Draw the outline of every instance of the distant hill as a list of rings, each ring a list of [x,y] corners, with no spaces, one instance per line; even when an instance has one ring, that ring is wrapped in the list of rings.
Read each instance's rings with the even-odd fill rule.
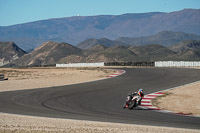
[[[81,49],[78,48],[66,43],[59,43],[51,41],[49,41],[44,43],[35,49],[35,50],[28,54],[18,59],[13,62],[12,61],[11,67],[12,65],[21,66],[27,66],[44,65],[49,65],[59,63],[61,59],[71,55],[81,55],[82,53]]]
[[[89,48],[87,48],[87,50],[92,51],[103,51],[107,48],[109,48],[105,46],[100,44],[96,44],[98,45],[95,45]]]
[[[92,57],[95,59],[100,59],[100,61],[104,61],[102,59],[106,60],[105,61],[105,62],[120,61],[127,61],[132,59],[136,56],[135,53],[134,53],[125,46],[112,46],[108,48],[103,51],[98,52],[94,54],[90,55],[90,59]]]
[[[133,46],[129,47],[130,50],[135,53],[138,57],[137,61],[157,61],[166,60],[170,58],[170,57],[175,55],[176,53],[173,51],[161,45],[155,44],[149,44],[151,45],[139,46]]]
[[[169,47],[168,48],[176,52],[177,53],[175,57],[174,55],[172,58],[174,60],[194,60],[199,61],[200,59],[200,40],[198,41],[193,40],[191,41],[184,41],[176,44]]]
[[[188,50],[183,52],[177,53],[174,57],[173,55],[170,59],[175,61],[179,60],[184,61],[200,61],[200,50]]]
[[[155,35],[140,37],[132,37],[134,38],[126,37],[121,37],[115,40],[131,45],[139,45],[156,44],[160,44],[166,46],[174,44],[182,41],[189,40],[200,40],[200,36],[198,35],[193,34],[189,34],[181,32],[164,31],[162,31]]]
[[[83,41],[76,45],[77,47],[83,49],[87,49],[91,48],[96,45],[102,45],[106,47],[108,47],[116,45],[127,45],[119,41],[116,41],[110,40],[106,38],[97,39],[91,38],[92,39],[88,39]]]
[[[141,37],[132,37],[134,38],[126,37],[121,37],[115,40],[106,39],[106,38],[99,39],[95,39],[93,38],[85,40],[81,42],[77,45],[78,48],[85,49],[89,49],[96,45],[101,45],[106,47],[110,47],[116,45],[121,45],[126,46],[130,45],[139,46],[150,44],[158,44],[166,46],[168,46],[187,40],[200,40],[200,36],[194,34],[190,34],[181,32],[163,31],[157,34],[149,36]]]
[[[0,66],[7,64],[19,58],[25,54],[27,53],[21,49],[13,42],[0,42]]]
[[[170,49],[176,52],[182,52],[188,50],[200,50],[200,40],[190,40],[186,41],[180,42],[174,45],[167,47]]]
[[[141,46],[129,46],[115,45],[108,47],[99,44],[91,47],[87,49],[81,49],[71,45],[67,43],[61,43],[50,41],[44,43],[38,47],[32,52],[21,57],[6,65],[9,66],[31,66],[50,65],[54,65],[57,63],[67,63],[100,62],[149,62],[167,60],[187,60],[191,61],[200,60],[200,41],[186,41],[167,47],[157,44],[153,44]]]
[[[9,26],[0,26],[0,41],[13,41],[17,43],[22,49],[26,50],[33,49],[42,43],[50,40],[58,42],[67,42],[74,45],[78,44],[80,42],[90,38],[107,38],[112,40],[116,39],[120,37],[136,37],[153,35],[159,32],[169,30],[169,31],[191,33],[200,35],[200,9],[186,9],[174,12],[166,13],[161,12],[143,13],[132,13],[120,15],[110,15],[88,16],[77,16],[64,18],[60,18],[44,20],[22,24],[15,25]]]

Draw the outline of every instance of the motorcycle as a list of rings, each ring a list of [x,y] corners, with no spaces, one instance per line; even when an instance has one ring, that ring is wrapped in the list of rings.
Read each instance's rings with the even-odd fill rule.
[[[131,98],[131,96],[128,96],[125,103],[124,102],[123,108],[134,109],[132,108],[136,107],[141,104],[141,97],[136,95]]]

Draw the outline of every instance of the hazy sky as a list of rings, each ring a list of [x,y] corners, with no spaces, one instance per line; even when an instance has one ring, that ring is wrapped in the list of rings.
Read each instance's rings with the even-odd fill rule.
[[[82,16],[97,15],[116,15],[128,13],[136,13],[153,12],[157,11],[162,12],[169,12],[181,10],[185,8],[189,8],[200,9],[200,0],[0,0],[0,26],[4,26],[23,23],[28,22],[46,19],[53,18],[65,17],[76,16],[79,14]]]

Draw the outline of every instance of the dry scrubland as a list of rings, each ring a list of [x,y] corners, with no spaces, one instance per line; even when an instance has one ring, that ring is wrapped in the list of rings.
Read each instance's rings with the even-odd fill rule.
[[[166,95],[159,97],[154,100],[153,101],[153,105],[154,105],[164,110],[169,110],[180,113],[191,114],[196,115],[200,115],[200,82],[195,83],[186,85],[170,90],[166,92]]]
[[[145,126],[125,124],[112,123],[102,122],[95,122],[87,121],[73,120],[50,118],[36,117],[8,114],[4,113],[0,113],[0,133],[15,133],[13,132],[22,133],[28,133],[26,132],[35,133],[45,133],[49,132],[56,133],[64,132],[69,133],[145,133],[153,133],[157,132],[162,133],[200,133],[200,130],[183,129],[175,128],[160,127],[150,126]],[[114,70],[106,70],[102,68],[76,68],[62,68],[64,69],[58,68],[33,68],[29,69],[0,69],[0,73],[4,73],[6,78],[7,77],[10,79],[7,81],[0,82],[0,91],[4,91],[25,89],[40,88],[45,87],[65,85],[97,80],[106,78],[106,77],[114,72]],[[182,105],[178,101],[181,101],[185,95],[181,96],[180,99],[170,91],[170,96],[174,96],[177,98],[177,105]],[[196,84],[195,86],[189,86],[193,89],[195,87],[198,92],[200,84]],[[188,92],[188,86],[185,86],[185,90],[184,88],[177,88],[182,90],[180,91]],[[166,99],[157,102],[163,103]],[[189,98],[193,98],[192,96]],[[169,103],[166,105],[170,105]]]

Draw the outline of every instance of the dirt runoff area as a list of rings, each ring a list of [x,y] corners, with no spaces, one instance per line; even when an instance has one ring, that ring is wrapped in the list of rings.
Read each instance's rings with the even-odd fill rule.
[[[198,130],[185,129],[171,128],[164,127],[148,126],[137,125],[127,124],[123,124],[104,122],[83,121],[79,120],[62,119],[52,118],[35,117],[29,116],[21,116],[17,115],[7,114],[0,113],[0,133],[153,133],[157,132],[162,133],[199,133],[200,131]]]
[[[200,115],[200,82],[198,82],[190,84],[175,88],[175,89],[170,90],[166,92],[166,95],[159,97],[154,100],[153,101],[153,105],[154,105],[164,110],[168,110],[180,113],[190,114],[195,115]]]
[[[175,128],[162,127],[150,126],[139,125],[127,124],[111,123],[107,122],[98,122],[75,120],[65,119],[49,118],[28,116],[0,113],[0,133],[61,133],[105,133],[153,133],[157,132],[162,133],[200,133],[200,130],[196,130]],[[92,81],[106,78],[110,74],[114,73],[114,70],[109,70],[101,68],[62,68],[64,69],[58,68],[33,68],[29,69],[0,69],[0,73],[4,73],[6,78],[9,80],[0,82],[0,92],[3,91],[16,90],[37,88],[66,85],[69,84],[74,84],[84,82]]]
[[[105,79],[108,75],[112,74],[116,71],[115,70],[99,68],[34,68],[20,69],[4,68],[0,68],[0,73],[3,73],[8,80],[6,80],[2,82],[0,80],[0,91],[12,90],[27,89],[40,88],[56,86],[60,86],[64,85],[75,84],[83,82],[95,81],[96,80]]]

